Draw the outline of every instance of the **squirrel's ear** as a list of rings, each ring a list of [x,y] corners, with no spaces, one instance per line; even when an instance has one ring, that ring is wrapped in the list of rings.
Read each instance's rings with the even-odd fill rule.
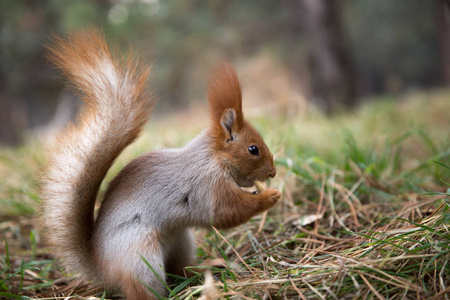
[[[236,113],[235,109],[226,109],[223,114],[220,120],[220,123],[224,131],[225,137],[226,142],[232,141],[234,138],[236,134],[237,128],[236,117]]]
[[[208,97],[212,126],[216,133],[216,136],[228,140],[233,139],[233,135],[242,128],[243,124],[242,101],[241,87],[236,73],[234,69],[230,64],[222,63],[213,73],[209,80]]]

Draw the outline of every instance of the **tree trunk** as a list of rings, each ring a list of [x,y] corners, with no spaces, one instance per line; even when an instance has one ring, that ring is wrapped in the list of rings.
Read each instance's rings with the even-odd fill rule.
[[[21,140],[20,138],[19,129],[16,125],[17,121],[14,117],[18,117],[14,113],[13,101],[9,97],[5,90],[4,85],[4,80],[0,73],[0,146],[4,145],[9,146],[15,146],[19,144]]]
[[[310,62],[311,78],[313,98],[324,108],[327,114],[332,114],[335,110],[346,107],[352,107],[356,101],[356,92],[353,66],[347,50],[345,46],[345,40],[342,28],[340,10],[340,1],[336,0],[301,0],[305,11],[305,15],[306,29],[309,34],[310,46]]]
[[[436,5],[437,17],[437,26],[440,48],[442,65],[442,69],[444,80],[446,85],[450,85],[450,0],[435,0]]]

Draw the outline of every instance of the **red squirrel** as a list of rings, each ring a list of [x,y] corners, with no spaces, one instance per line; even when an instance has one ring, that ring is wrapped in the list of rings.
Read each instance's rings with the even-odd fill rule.
[[[142,155],[126,165],[110,183],[104,196],[98,215],[94,219],[94,208],[99,188],[109,168],[120,153],[137,138],[147,121],[156,100],[146,86],[150,70],[142,64],[136,53],[124,57],[110,50],[101,31],[95,28],[70,34],[66,37],[55,37],[48,48],[50,60],[62,71],[82,97],[85,104],[75,125],[71,125],[58,136],[55,145],[49,152],[49,163],[44,173],[41,192],[43,203],[41,220],[46,240],[70,272],[76,272],[86,279],[98,282],[108,287],[120,288],[128,299],[153,299],[154,295],[147,290],[145,284],[161,295],[165,295],[165,289],[158,276],[164,281],[166,272],[183,276],[186,272],[185,267],[194,265],[195,257],[194,240],[189,227],[228,229],[246,222],[253,216],[270,208],[280,199],[281,193],[275,189],[268,188],[257,193],[251,193],[240,188],[253,186],[255,180],[264,181],[276,175],[273,157],[260,135],[243,117],[241,87],[235,70],[229,64],[222,64],[209,79],[208,98],[210,110],[210,126],[182,148],[158,150]],[[143,258],[151,265],[152,269],[147,266]]]

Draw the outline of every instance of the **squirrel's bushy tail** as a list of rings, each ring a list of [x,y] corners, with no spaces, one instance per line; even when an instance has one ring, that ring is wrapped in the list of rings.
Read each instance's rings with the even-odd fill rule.
[[[72,34],[64,38],[56,36],[48,47],[50,60],[60,69],[74,86],[75,90],[81,95],[85,104],[76,125],[71,125],[57,137],[55,145],[50,152],[50,158],[43,178],[41,194],[43,199],[42,218],[42,226],[47,241],[54,250],[57,257],[61,258],[69,269],[91,277],[96,275],[91,242],[94,225],[94,205],[100,185],[116,157],[137,137],[147,121],[154,101],[146,87],[149,69],[141,64],[138,58],[131,53],[126,57],[110,50],[101,31],[93,29]]]

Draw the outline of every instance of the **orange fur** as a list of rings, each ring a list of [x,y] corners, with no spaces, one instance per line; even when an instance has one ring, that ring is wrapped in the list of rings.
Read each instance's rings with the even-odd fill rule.
[[[215,191],[217,199],[221,199],[221,202],[216,202],[215,209],[215,217],[213,221],[214,226],[219,229],[228,229],[239,225],[245,223],[255,215],[270,208],[278,201],[281,196],[280,192],[274,189],[267,189],[258,194],[251,194],[244,191],[238,187],[225,182],[219,182]]]
[[[155,295],[150,295],[145,287],[139,280],[135,278],[133,274],[127,274],[123,277],[122,281],[122,285],[124,294],[125,294],[127,299],[145,300],[154,300],[158,299]]]
[[[244,118],[242,108],[242,95],[241,88],[237,74],[233,67],[226,63],[222,63],[215,70],[209,80],[208,91],[208,98],[211,122],[211,135],[216,139],[216,147],[221,148],[222,144],[221,141],[225,138],[225,134],[220,123],[224,113],[228,109],[234,109],[236,112],[236,117],[235,130],[239,130],[243,126]]]
[[[70,271],[77,271],[87,279],[98,278],[95,250],[91,246],[91,240],[94,227],[94,206],[99,187],[112,163],[122,150],[135,140],[146,123],[154,102],[146,86],[150,71],[131,54],[128,58],[112,54],[101,32],[95,29],[70,34],[67,38],[55,37],[48,47],[50,60],[70,79],[76,90],[82,97],[85,105],[81,111],[77,125],[71,125],[57,137],[56,143],[50,150],[49,164],[43,174],[41,193],[43,200],[41,224],[47,243],[54,249],[56,256],[62,258]]]
[[[210,107],[211,128],[209,134],[212,138],[216,156],[238,185],[252,185],[255,179],[264,181],[269,177],[275,177],[276,171],[273,162],[273,157],[260,135],[244,118],[242,110],[242,97],[240,84],[236,72],[231,65],[222,63],[216,70],[211,77],[209,82],[208,99]],[[269,189],[259,194],[254,195],[244,192],[235,184],[223,180],[218,182],[214,190],[216,198],[221,200],[214,203],[215,216],[213,223],[217,228],[226,229],[245,223],[254,215],[273,206],[281,196],[279,192],[273,189]],[[258,147],[260,154],[256,157],[248,153],[248,147],[252,145]],[[231,108],[235,113],[235,121],[227,115]],[[223,126],[227,122],[230,126]]]

